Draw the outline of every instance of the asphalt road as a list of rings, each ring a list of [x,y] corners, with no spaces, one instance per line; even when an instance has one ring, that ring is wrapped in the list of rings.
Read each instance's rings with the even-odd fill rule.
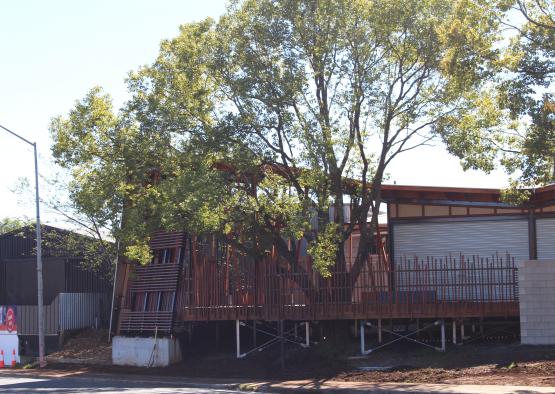
[[[184,387],[182,384],[172,383],[124,380],[116,378],[105,378],[67,377],[45,378],[23,377],[14,377],[0,376],[0,393],[60,393],[64,394],[83,393],[98,393],[107,394],[120,393],[155,394],[186,393],[219,393],[224,394],[239,393],[239,391],[201,387]]]

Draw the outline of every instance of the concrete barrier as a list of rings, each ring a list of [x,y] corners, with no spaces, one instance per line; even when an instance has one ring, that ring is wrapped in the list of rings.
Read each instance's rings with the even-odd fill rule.
[[[534,345],[551,345],[555,344],[555,260],[533,260],[522,262],[519,266],[518,276],[519,284],[520,314],[521,344]]]
[[[129,337],[117,336],[113,338],[112,347],[112,362],[116,365],[138,366],[149,367],[164,367],[177,362],[181,361],[182,358],[178,339],[172,338],[158,338],[150,337],[146,338],[138,337]]]

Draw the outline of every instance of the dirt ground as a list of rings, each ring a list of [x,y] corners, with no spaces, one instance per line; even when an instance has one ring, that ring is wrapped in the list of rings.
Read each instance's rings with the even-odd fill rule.
[[[184,362],[167,368],[152,368],[147,371],[143,368],[90,365],[80,367],[95,372],[115,372],[190,377],[240,378],[250,380],[281,380],[306,379],[381,382],[523,385],[542,386],[555,386],[555,346],[522,346],[518,342],[486,341],[460,345],[450,345],[444,353],[409,342],[399,342],[375,351],[366,357],[356,357],[359,343],[354,339],[348,343],[342,344],[323,342],[306,350],[292,344],[286,348],[285,369],[281,368],[279,346],[273,346],[261,352],[254,352],[242,359],[236,360],[233,346],[223,345],[216,347],[213,343],[197,344],[184,352]],[[108,360],[111,354],[110,346],[106,344],[105,332],[86,331],[69,339],[63,350],[57,353],[57,357]],[[50,368],[69,369],[77,366],[51,364]]]
[[[48,356],[55,358],[61,358],[97,361],[101,363],[107,363],[111,362],[111,346],[107,341],[108,334],[106,330],[101,330],[87,329],[69,336],[65,341],[63,348],[59,351]]]
[[[359,367],[392,365],[392,369],[388,371],[361,371],[355,370],[339,372],[332,380],[355,381],[433,383],[466,384],[528,385],[535,386],[555,386],[555,347],[535,347],[516,344],[487,343],[483,344],[456,346],[449,346],[446,353],[439,353],[432,350],[412,348],[404,351],[398,348],[389,352],[382,348],[383,354],[374,354],[359,363]]]

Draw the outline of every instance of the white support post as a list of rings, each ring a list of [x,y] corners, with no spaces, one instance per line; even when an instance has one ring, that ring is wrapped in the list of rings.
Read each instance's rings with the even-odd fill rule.
[[[285,345],[284,328],[284,324],[283,320],[280,320],[279,323],[280,346],[280,360],[281,368],[284,369],[285,367]]]
[[[241,358],[240,345],[240,321],[238,320],[236,320],[236,357],[237,359]]]
[[[240,320],[236,320],[236,358],[239,359],[245,357],[246,355],[245,353],[241,353],[240,336],[240,328],[241,324]]]
[[[457,333],[456,322],[457,321],[453,320],[452,325],[452,332],[453,340],[452,338],[453,344],[457,344]]]
[[[305,347],[310,347],[310,336],[309,325],[309,321],[305,322]]]
[[[378,342],[381,343],[382,343],[382,320],[380,319],[378,319]]]
[[[360,320],[360,345],[361,355],[366,355],[365,340],[365,332],[364,330],[365,322],[364,320]]]
[[[445,322],[442,318],[441,323],[441,351],[444,352],[446,351],[446,346],[445,327]]]

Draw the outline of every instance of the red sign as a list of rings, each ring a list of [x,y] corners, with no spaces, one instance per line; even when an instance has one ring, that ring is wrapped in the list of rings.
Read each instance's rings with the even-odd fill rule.
[[[6,324],[8,332],[12,332],[12,331],[16,330],[16,326],[15,313],[13,309],[12,308],[8,308],[6,314]]]
[[[17,325],[16,310],[14,306],[0,306],[0,333],[4,332],[5,333],[15,334],[17,331]]]

